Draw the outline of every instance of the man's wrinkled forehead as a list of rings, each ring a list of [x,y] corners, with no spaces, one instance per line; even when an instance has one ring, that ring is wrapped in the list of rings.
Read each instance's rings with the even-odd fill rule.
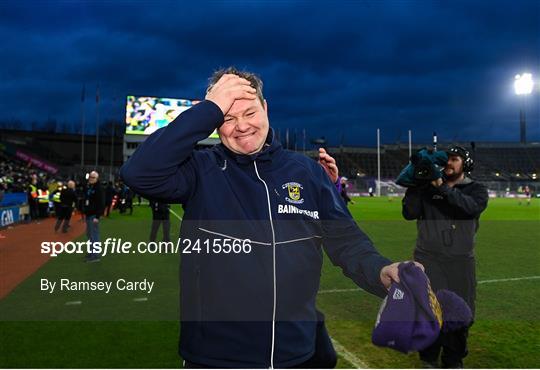
[[[226,116],[231,116],[236,117],[241,116],[246,113],[250,110],[257,110],[263,107],[259,99],[238,99],[234,101],[234,102],[229,111],[228,111]]]

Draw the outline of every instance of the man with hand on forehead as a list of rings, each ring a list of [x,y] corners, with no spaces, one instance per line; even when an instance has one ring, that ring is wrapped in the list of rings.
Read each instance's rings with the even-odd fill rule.
[[[267,101],[263,98],[263,82],[254,74],[229,68],[215,73],[210,80],[205,100],[179,115],[173,122],[148,137],[121,169],[122,178],[136,192],[146,197],[169,203],[181,203],[185,211],[180,233],[181,240],[201,246],[182,249],[180,272],[180,309],[181,329],[179,353],[185,361],[184,367],[257,368],[279,367],[332,368],[336,363],[336,355],[324,325],[324,317],[315,307],[322,266],[324,249],[333,264],[340,266],[345,274],[364,290],[383,297],[392,281],[399,281],[397,265],[379,254],[366,234],[359,229],[336,190],[337,168],[333,159],[324,152],[320,153],[320,164],[301,154],[284,150],[269,125]],[[217,128],[222,143],[209,149],[195,150],[196,144],[210,135]],[[232,242],[251,246],[235,252],[226,247]]]

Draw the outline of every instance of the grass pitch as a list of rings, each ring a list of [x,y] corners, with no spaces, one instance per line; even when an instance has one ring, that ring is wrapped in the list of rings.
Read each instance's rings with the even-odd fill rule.
[[[103,258],[99,264],[83,264],[81,255],[63,255],[53,259],[0,302],[0,368],[40,367],[97,368],[104,367],[143,368],[182,367],[176,352],[178,333],[178,255],[138,255],[112,255]],[[495,368],[539,367],[540,361],[540,330],[538,300],[540,293],[540,204],[536,198],[529,207],[511,199],[492,199],[482,217],[476,246],[478,289],[476,321],[470,332],[470,354],[465,360],[466,367]],[[317,306],[325,313],[329,332],[342,349],[337,367],[353,367],[359,365],[382,368],[412,368],[421,366],[415,354],[406,355],[373,346],[369,338],[381,300],[364,292],[355,290],[355,285],[326,259]],[[374,198],[357,198],[350,209],[362,229],[370,236],[381,253],[394,260],[411,259],[416,235],[415,223],[402,220],[400,199]],[[41,278],[59,279],[63,277],[84,280],[109,280],[125,277],[137,280],[147,277],[157,282],[151,295],[119,292],[109,294],[79,293],[46,294],[39,290]],[[114,214],[101,224],[101,238],[114,237],[132,241],[147,240],[150,227],[150,209],[146,206],[136,207],[133,216]],[[173,236],[177,232],[180,222],[171,214]],[[175,206],[172,210],[181,216],[181,207]]]

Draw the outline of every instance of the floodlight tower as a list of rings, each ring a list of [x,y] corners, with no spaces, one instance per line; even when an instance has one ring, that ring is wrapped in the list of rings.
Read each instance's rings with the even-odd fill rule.
[[[525,116],[526,98],[529,94],[530,95],[533,89],[533,81],[532,74],[528,73],[524,73],[520,75],[518,73],[515,77],[514,88],[516,95],[522,96],[520,111],[520,143],[526,143],[526,118]]]

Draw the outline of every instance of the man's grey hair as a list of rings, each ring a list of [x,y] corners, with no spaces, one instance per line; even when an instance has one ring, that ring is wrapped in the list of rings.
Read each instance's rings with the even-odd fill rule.
[[[222,76],[226,74],[233,74],[245,79],[249,81],[252,87],[256,89],[256,93],[261,103],[264,107],[263,83],[259,76],[251,72],[245,71],[240,71],[236,68],[231,66],[232,67],[223,68],[216,71],[213,74],[209,79],[209,83],[207,88],[207,92],[209,92]]]

